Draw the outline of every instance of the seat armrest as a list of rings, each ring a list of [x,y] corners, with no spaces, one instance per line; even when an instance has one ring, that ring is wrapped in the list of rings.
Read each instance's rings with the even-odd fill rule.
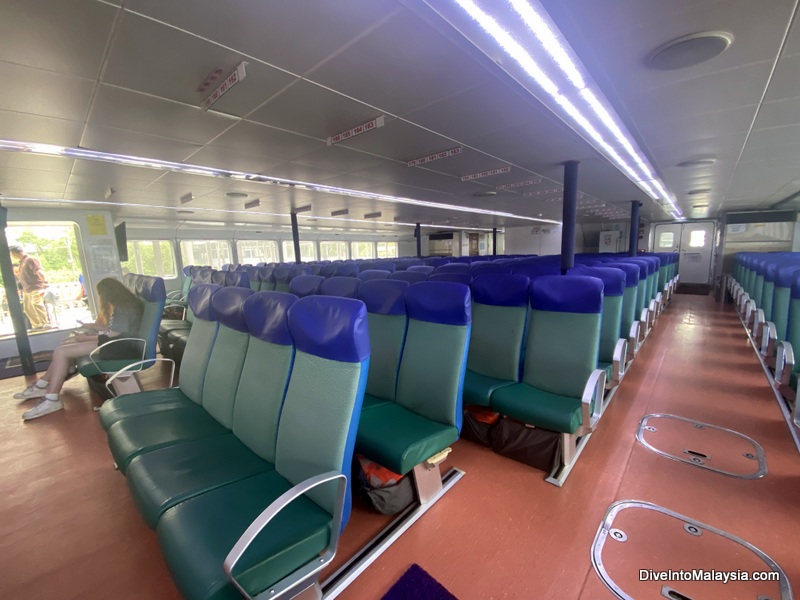
[[[603,411],[603,407],[605,384],[605,371],[601,369],[595,369],[592,372],[585,386],[582,397],[582,419],[578,434],[582,436],[592,432]],[[594,409],[590,406],[594,400]]]
[[[637,355],[638,353],[641,342],[641,338],[642,334],[640,325],[642,324],[638,321],[633,321],[629,334],[629,343],[628,347],[629,357],[631,359]]]
[[[99,371],[104,372],[100,367],[95,359],[96,355],[98,360],[103,360],[99,358],[99,353],[103,348],[107,348],[113,344],[125,341],[128,342],[140,342],[142,345],[142,351],[140,361],[144,360],[147,346],[147,340],[140,338],[115,338],[99,346],[90,352],[89,357],[93,364]]]
[[[256,597],[278,598],[290,591],[300,592],[303,588],[297,589],[304,584],[309,585],[308,581],[323,569],[335,556],[341,531],[348,482],[345,475],[337,471],[330,471],[305,480],[294,486],[276,499],[256,518],[240,537],[228,554],[223,563],[223,569],[228,578],[245,598],[252,600],[252,596],[238,583],[233,574],[234,567],[244,553],[262,530],[287,506],[293,501],[313,489],[329,482],[337,481],[336,501],[331,529],[329,546],[320,557],[307,564],[277,583],[269,589],[258,593]]]
[[[794,368],[795,360],[792,346],[790,342],[786,341],[782,341],[777,344],[776,352],[775,381],[780,387],[789,387],[791,374]]]
[[[628,342],[625,338],[620,338],[615,347],[613,355],[613,384],[617,386],[624,376],[626,371],[626,364],[628,348]]]
[[[775,350],[775,346],[777,343],[777,335],[775,323],[771,322],[766,322],[762,328],[762,335],[760,351],[763,356],[768,357],[774,356]]]
[[[169,358],[153,358],[135,362],[130,364],[116,372],[106,381],[105,385],[108,390],[113,393],[111,386],[112,383],[119,378],[124,378],[127,374],[131,375],[142,370],[147,364],[151,365],[160,362],[166,362],[171,364],[171,368],[169,384],[170,388],[174,387],[175,361]]]

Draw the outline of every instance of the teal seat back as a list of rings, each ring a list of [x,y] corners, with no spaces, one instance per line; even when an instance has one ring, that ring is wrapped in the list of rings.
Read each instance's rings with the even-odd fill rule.
[[[509,381],[519,381],[528,310],[528,290],[530,283],[529,278],[521,274],[488,273],[475,277],[471,286],[473,296],[472,315],[472,327],[466,367],[471,371],[488,377]]]
[[[155,359],[157,351],[158,332],[166,300],[166,291],[164,281],[161,277],[142,276],[143,282],[138,296],[143,305],[143,312],[137,337],[146,340],[145,359]]]
[[[234,402],[250,338],[249,332],[244,316],[244,301],[254,293],[247,287],[224,287],[216,292],[212,298],[211,303],[219,324],[217,336],[208,362],[203,389],[202,405],[207,412],[226,428],[231,429],[233,425]]]
[[[634,321],[638,320],[638,315],[636,311],[636,304],[640,273],[640,269],[638,265],[617,261],[610,261],[603,264],[604,267],[620,269],[625,275],[625,287],[622,295],[621,308],[620,333],[619,337],[626,338],[629,336],[632,325]]]
[[[642,312],[642,310],[648,306],[647,295],[647,266],[645,262],[635,258],[629,258],[611,263],[613,265],[633,264],[639,268],[639,279],[637,284],[637,288],[635,310],[635,318],[638,320]]]
[[[250,337],[235,400],[232,429],[237,438],[264,460],[274,463],[278,422],[294,358],[294,347],[288,327],[288,309],[298,300],[295,296],[278,292],[268,291],[254,293],[243,302],[244,315]]]
[[[406,281],[383,279],[364,281],[358,290],[358,298],[365,303],[368,313],[369,333],[371,353],[366,392],[372,396],[388,400],[395,400],[397,380],[407,329],[407,317],[405,303],[405,294],[409,285]]]
[[[776,269],[774,290],[772,296],[772,304],[770,313],[771,319],[775,326],[778,340],[787,340],[787,330],[789,319],[790,306],[796,274],[800,273],[800,261],[796,264],[787,263],[779,265]]]
[[[406,292],[406,306],[409,322],[398,378],[396,403],[417,414],[442,424],[454,426],[460,431],[462,414],[463,386],[471,326],[471,296],[469,287],[459,283],[423,281],[409,286]]]
[[[629,330],[622,332],[622,314],[623,296],[626,284],[626,273],[619,269],[608,267],[588,267],[582,266],[570,270],[567,275],[583,275],[599,278],[603,283],[603,303],[601,317],[601,325],[598,355],[599,361],[609,363],[613,362],[614,350],[621,337],[627,338]]]
[[[531,283],[530,292],[531,312],[523,376],[523,382],[535,388],[552,393],[573,398],[581,398],[585,384],[593,370],[597,368],[603,301],[603,282],[595,277],[572,275],[539,277]]]
[[[214,294],[221,290],[221,286],[213,284],[196,284],[190,290],[188,296],[188,304],[195,317],[186,345],[181,364],[180,388],[187,397],[198,404],[202,404],[202,395],[208,362],[217,336],[218,324],[211,302]]]
[[[288,311],[289,328],[295,345],[295,357],[278,426],[275,462],[276,471],[294,485],[311,477],[333,470],[339,471],[350,479],[350,469],[369,365],[369,339],[366,308],[363,302],[353,299],[322,296],[309,296],[295,302]],[[322,486],[308,493],[309,497],[328,512],[333,513],[335,502],[334,490],[329,486]],[[348,490],[343,525],[349,517],[351,498]]]

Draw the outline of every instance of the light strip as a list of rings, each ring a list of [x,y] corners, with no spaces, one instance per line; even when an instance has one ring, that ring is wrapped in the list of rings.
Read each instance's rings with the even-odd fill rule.
[[[527,50],[491,16],[484,11],[472,0],[453,0],[493,38],[508,55],[512,57],[537,85],[549,95],[599,147],[607,157],[621,169],[631,180],[654,200],[663,199],[680,215],[682,210],[674,203],[671,195],[656,177],[652,167],[642,156],[618,122],[600,99],[598,94],[586,84],[589,78],[583,75],[580,62],[572,59],[569,45],[548,22],[543,8],[539,12],[526,0],[507,0],[541,46],[564,75],[573,89],[583,100],[624,151],[633,160],[640,173],[632,166],[605,140],[603,136],[587,118],[564,94],[557,84],[544,71]],[[428,5],[438,12],[437,8],[428,0]],[[653,182],[652,186],[644,182]]]
[[[269,176],[260,174],[213,168],[190,164],[89,150],[81,148],[72,148],[32,142],[23,142],[0,139],[0,150],[13,151],[54,156],[62,156],[132,166],[222,178],[230,178],[255,183],[263,183],[370,200],[419,206],[423,207],[545,223],[561,224],[559,221],[530,217],[506,212],[442,203],[368,192]]]
[[[126,202],[114,202],[94,200],[72,200],[53,198],[38,198],[3,196],[3,201],[14,201],[47,204],[67,204],[83,206],[97,205],[115,208],[122,206],[134,208],[169,210],[178,213],[186,209],[177,206],[155,205]],[[274,213],[258,211],[227,209],[193,207],[192,212],[222,213],[227,214],[254,216],[255,215],[288,218],[292,216],[288,213]],[[364,225],[363,219],[319,216],[298,214],[296,218],[301,219],[350,222]],[[493,228],[467,227],[420,223],[421,227],[456,230],[493,232]],[[396,221],[385,221],[372,220],[368,222],[384,225],[394,225],[415,228],[417,223],[408,223]],[[504,232],[505,228],[497,228],[498,232]],[[263,225],[277,225],[267,223]],[[559,223],[554,221],[550,223]]]

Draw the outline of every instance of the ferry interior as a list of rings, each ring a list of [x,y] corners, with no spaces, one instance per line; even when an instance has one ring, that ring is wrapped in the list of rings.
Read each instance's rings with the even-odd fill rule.
[[[800,340],[800,0],[0,0],[0,273],[3,284],[0,341],[0,590],[6,599],[224,600],[281,598],[393,600],[551,599],[791,600],[800,582],[800,410],[796,402]],[[70,355],[94,319],[105,337]],[[128,332],[112,330],[123,299],[135,317]],[[125,284],[118,301],[97,292],[108,277]]]

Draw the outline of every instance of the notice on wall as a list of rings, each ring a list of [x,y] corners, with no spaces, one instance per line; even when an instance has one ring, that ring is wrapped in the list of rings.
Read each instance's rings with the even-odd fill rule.
[[[727,227],[727,234],[737,234],[744,233],[747,228],[747,224],[728,224]]]
[[[119,269],[119,265],[116,253],[113,244],[112,240],[102,240],[87,246],[87,256],[91,271],[96,277],[100,277],[108,275],[116,275]]]
[[[108,231],[105,216],[96,214],[89,214],[87,217],[88,234],[92,236],[103,236],[108,235]]]

